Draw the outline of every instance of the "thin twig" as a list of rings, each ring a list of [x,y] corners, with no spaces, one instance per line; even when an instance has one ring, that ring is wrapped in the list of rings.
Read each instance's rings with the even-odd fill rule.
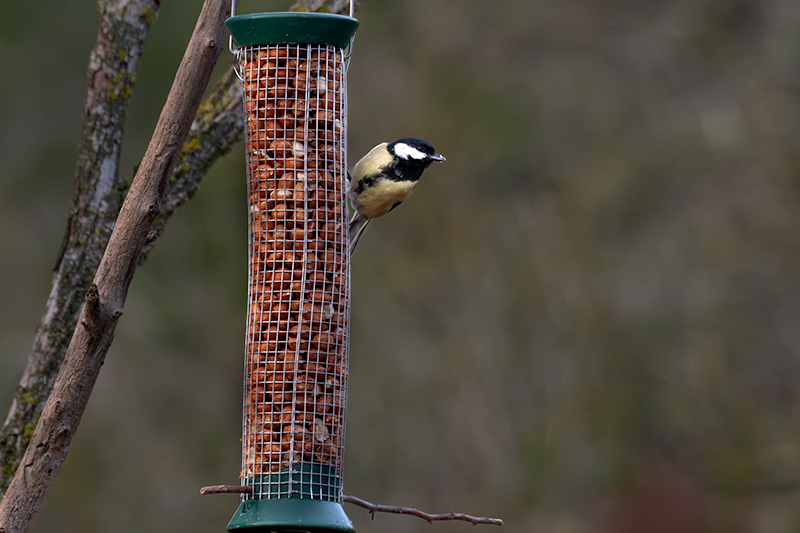
[[[253,486],[227,485],[214,485],[200,488],[200,494],[204,495],[207,494],[252,494],[253,490]]]
[[[351,503],[366,509],[369,511],[373,519],[376,512],[381,512],[397,514],[405,514],[419,517],[431,523],[434,521],[457,520],[468,521],[474,525],[481,524],[498,525],[503,526],[503,519],[483,517],[477,517],[463,513],[454,513],[430,514],[414,508],[374,504],[353,496],[343,495],[343,502]],[[239,485],[213,485],[200,488],[201,495],[210,494],[252,494],[254,487],[247,485],[243,486]]]
[[[480,524],[503,525],[503,519],[483,517],[477,517],[462,513],[455,513],[429,514],[414,508],[373,504],[353,496],[343,495],[343,501],[354,504],[368,510],[374,519],[374,512],[382,512],[398,514],[405,514],[419,517],[429,522],[447,520],[460,520],[467,521],[475,525]]]

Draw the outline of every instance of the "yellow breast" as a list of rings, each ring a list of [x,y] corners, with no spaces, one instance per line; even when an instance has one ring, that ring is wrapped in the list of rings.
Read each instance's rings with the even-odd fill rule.
[[[408,198],[415,188],[416,183],[407,181],[395,181],[382,179],[372,187],[362,192],[355,200],[355,207],[363,218],[376,218],[385,214],[397,204]]]

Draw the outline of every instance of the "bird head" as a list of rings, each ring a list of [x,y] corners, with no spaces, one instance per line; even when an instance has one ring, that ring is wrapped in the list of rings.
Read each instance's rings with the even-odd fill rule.
[[[430,143],[421,139],[415,138],[402,138],[389,144],[387,148],[392,155],[400,162],[410,165],[425,168],[435,161],[446,161],[445,157],[437,153]]]

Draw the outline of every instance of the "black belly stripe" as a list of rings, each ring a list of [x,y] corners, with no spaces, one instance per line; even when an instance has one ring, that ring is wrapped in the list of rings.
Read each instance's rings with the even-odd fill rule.
[[[356,190],[355,189],[356,194],[360,194],[366,189],[371,187],[381,178],[382,174],[374,174],[372,175],[363,177],[358,183]]]

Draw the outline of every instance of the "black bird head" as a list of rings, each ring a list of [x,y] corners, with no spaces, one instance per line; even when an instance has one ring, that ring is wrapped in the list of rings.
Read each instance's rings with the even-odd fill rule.
[[[445,157],[437,153],[430,143],[421,139],[415,138],[402,138],[391,143],[386,147],[394,159],[393,163],[395,178],[403,180],[418,180],[425,168],[435,161],[445,161]]]
[[[421,139],[415,138],[403,138],[390,143],[388,146],[389,151],[397,158],[409,161],[415,161],[422,163],[426,166],[435,161],[444,161],[445,157],[437,153],[431,144]]]

